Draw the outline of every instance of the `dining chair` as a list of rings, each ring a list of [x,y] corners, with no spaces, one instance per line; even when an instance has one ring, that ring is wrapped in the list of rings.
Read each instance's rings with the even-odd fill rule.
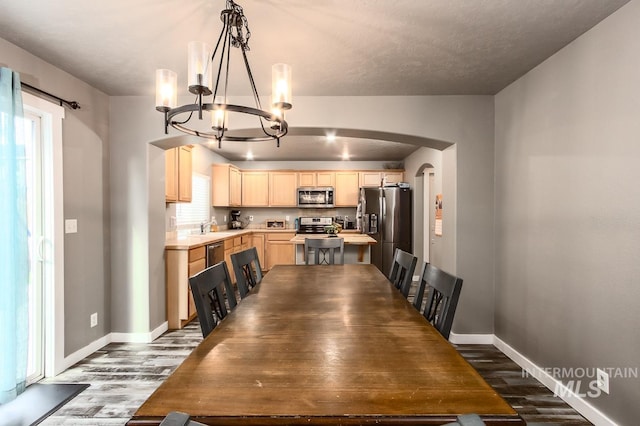
[[[310,249],[314,249],[313,258],[313,264],[319,265],[324,264],[328,265],[335,264],[344,264],[344,238],[328,237],[326,238],[305,238],[304,250],[305,256],[305,263],[309,266]],[[336,251],[338,251],[338,256],[336,256]]]
[[[448,340],[452,324],[460,294],[463,280],[444,271],[428,263],[424,263],[421,270],[420,277],[418,281],[418,287],[413,301],[413,305],[418,311],[423,312],[424,317]],[[424,311],[422,311],[423,297],[425,291],[427,287],[429,288]]]
[[[222,261],[190,277],[189,281],[203,337],[206,337],[216,326],[237,304],[226,262]]]
[[[206,426],[202,423],[191,420],[189,415],[185,413],[179,412],[173,412],[169,413],[162,421],[159,426]]]
[[[251,289],[261,282],[263,275],[256,247],[253,247],[237,253],[231,254],[231,260],[234,273],[236,278],[238,290],[241,298],[245,298]]]
[[[448,423],[441,426],[484,426],[485,424],[481,418],[476,414],[469,414],[457,416],[457,421],[452,423]]]
[[[412,280],[418,258],[400,249],[396,248],[392,265],[392,267],[388,275],[388,278],[396,288],[400,290],[404,297],[408,297],[409,291],[411,287]]]

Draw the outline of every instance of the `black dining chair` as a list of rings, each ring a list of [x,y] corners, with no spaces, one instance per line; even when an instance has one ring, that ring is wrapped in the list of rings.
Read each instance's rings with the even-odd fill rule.
[[[189,281],[203,337],[206,337],[216,326],[237,304],[226,262],[222,261],[190,277]]]
[[[256,247],[253,247],[237,253],[231,254],[231,260],[233,269],[236,279],[238,290],[241,298],[245,298],[251,289],[261,282],[263,275]]]
[[[202,423],[191,420],[189,415],[185,413],[179,412],[170,412],[162,421],[159,426],[206,426]]]
[[[418,311],[423,312],[424,317],[435,326],[436,329],[448,340],[450,332],[461,290],[463,280],[444,271],[428,263],[424,263],[422,267],[416,293],[414,297],[413,305]],[[429,288],[426,299],[424,311],[422,311],[423,297],[427,287]]]
[[[396,248],[392,265],[392,267],[388,275],[388,278],[396,288],[400,290],[404,297],[408,297],[411,286],[413,276],[418,258],[411,254]]]
[[[310,250],[314,249],[313,258],[313,264],[319,265],[322,264],[344,264],[344,238],[328,237],[326,238],[305,238],[304,248],[305,258],[305,262],[308,266],[310,263]],[[338,256],[336,256],[336,251],[338,252]]]

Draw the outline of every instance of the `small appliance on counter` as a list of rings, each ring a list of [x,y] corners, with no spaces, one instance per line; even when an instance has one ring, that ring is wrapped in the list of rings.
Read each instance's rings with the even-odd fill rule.
[[[230,219],[229,228],[232,229],[242,229],[243,227],[242,223],[240,219],[241,211],[239,210],[231,210],[230,213]]]
[[[343,229],[347,230],[348,229],[356,229],[356,225],[354,219],[353,219],[348,216],[336,216],[335,218],[335,222],[340,225]]]
[[[297,234],[322,234],[326,233],[325,227],[333,224],[333,217],[300,217],[298,221],[298,227]]]

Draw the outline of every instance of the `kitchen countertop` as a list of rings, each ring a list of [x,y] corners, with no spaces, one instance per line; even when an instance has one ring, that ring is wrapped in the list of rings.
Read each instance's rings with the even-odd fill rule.
[[[200,234],[194,234],[171,238],[167,237],[165,241],[165,249],[178,250],[185,250],[195,248],[217,242],[223,241],[227,239],[244,235],[249,235],[253,233],[295,233],[295,229],[277,229],[255,228],[244,228],[246,229],[234,230],[227,230],[207,233],[202,235]]]
[[[371,245],[376,243],[376,240],[369,236],[365,234],[355,233],[349,233],[341,232],[337,236],[344,239],[344,245]],[[316,239],[323,238],[331,238],[324,234],[298,234],[293,238],[289,240],[295,244],[304,244],[305,238],[312,238]]]
[[[207,233],[202,235],[198,234],[193,234],[177,237],[167,237],[165,241],[165,249],[174,250],[186,250],[222,241],[226,239],[244,235],[249,235],[253,233],[295,233],[295,229],[246,228],[239,230],[227,230]],[[358,233],[354,230],[347,230],[340,233],[340,237],[345,237],[345,244],[374,244],[375,240],[370,237]],[[314,238],[325,238],[326,234],[316,235],[306,235]],[[298,235],[302,238],[301,242],[290,240],[297,244],[304,243],[304,235]],[[366,241],[358,240],[358,237],[366,237],[372,241]]]

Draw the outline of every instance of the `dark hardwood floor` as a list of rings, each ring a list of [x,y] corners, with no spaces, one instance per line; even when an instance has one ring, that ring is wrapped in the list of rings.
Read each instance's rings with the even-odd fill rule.
[[[124,425],[130,417],[162,381],[166,379],[202,339],[198,323],[194,321],[182,330],[168,332],[150,344],[112,343],[83,360],[55,378],[43,380],[47,383],[88,383],[92,385],[43,422],[42,425]],[[456,345],[457,349],[500,394],[507,400],[529,425],[591,425],[584,418],[532,377],[522,377],[522,369],[492,345]]]

